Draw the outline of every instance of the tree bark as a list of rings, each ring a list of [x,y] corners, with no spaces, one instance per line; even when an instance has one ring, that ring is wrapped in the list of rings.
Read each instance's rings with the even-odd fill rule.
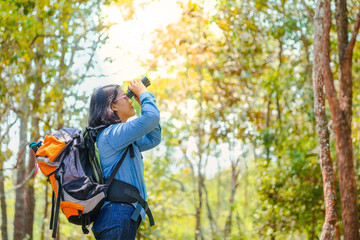
[[[336,193],[335,176],[333,168],[333,165],[330,153],[330,146],[328,124],[325,109],[325,103],[324,84],[323,82],[324,76],[322,63],[323,51],[326,51],[326,47],[324,43],[324,25],[325,17],[324,13],[325,1],[318,1],[315,15],[314,24],[315,29],[314,46],[313,80],[314,102],[314,107],[318,137],[320,146],[320,162],[322,174],[325,208],[325,220],[320,240],[333,239],[336,227],[338,215],[336,199]]]
[[[48,205],[49,204],[48,201],[48,188],[49,184],[46,184],[45,189],[45,193],[44,197],[45,201],[44,212],[44,216],[41,229],[41,240],[44,240],[45,238],[45,219],[47,219]]]
[[[203,79],[201,66],[198,66],[197,68],[199,75],[198,88],[199,86],[199,97],[198,104],[199,102],[198,136],[198,141],[197,145],[198,151],[198,162],[197,167],[198,173],[198,204],[196,210],[196,219],[195,240],[199,239],[203,240],[204,238],[202,230],[202,225],[201,218],[202,214],[203,196],[203,191],[202,193],[204,182],[203,184],[204,178],[203,180],[204,176],[202,172],[203,166],[203,161],[202,157],[203,153],[203,137],[204,133],[203,126],[203,100],[202,79]]]
[[[272,95],[272,91],[268,96],[266,119],[266,130],[268,130],[270,125],[271,117],[271,111]],[[268,131],[265,136],[265,140],[266,154],[266,158],[268,164],[270,161],[270,139],[269,132]]]
[[[347,36],[347,31],[346,1],[337,1],[336,6],[336,18],[338,33],[338,44],[340,64],[340,100],[338,99],[330,66],[330,39],[331,17],[330,0],[318,0],[315,21],[315,37],[320,38],[321,46],[318,46],[319,52],[314,51],[314,54],[319,54],[318,59],[320,65],[319,67],[322,71],[322,77],[324,82],[331,113],[332,125],[335,134],[336,144],[337,161],[339,176],[339,181],[342,211],[342,218],[345,240],[359,240],[359,230],[356,187],[353,158],[353,150],[351,138],[352,100],[352,77],[351,73],[352,57],[352,49],[348,52],[349,46]]]
[[[31,121],[30,137],[31,141],[37,142],[40,137],[39,130],[39,118],[37,113],[39,112],[39,104],[41,100],[41,96],[42,84],[41,86],[42,77],[45,61],[43,57],[44,53],[44,45],[43,40],[37,42],[36,46],[37,52],[35,55],[34,59],[36,71],[33,77],[38,80],[34,82],[34,88],[32,93],[33,99],[31,102],[32,110],[30,115]],[[26,224],[25,227],[25,235],[27,235],[30,240],[34,239],[33,237],[34,211],[35,207],[34,186],[34,177],[31,176],[29,180],[26,185],[25,196],[25,212],[24,219]],[[36,167],[36,160],[34,155],[30,154],[29,159],[27,165],[26,176],[30,175]],[[41,23],[42,19],[38,19],[39,23]]]
[[[196,240],[199,239],[203,240],[204,238],[202,232],[201,220],[202,210],[203,199],[202,194],[202,180],[203,182],[202,176],[199,169],[198,174],[198,204],[196,207],[196,223],[195,234],[195,238]],[[200,166],[198,166],[199,168],[200,170]]]
[[[203,181],[203,187],[202,185],[205,195],[205,203],[208,215],[209,223],[211,231],[212,239],[217,239],[217,233],[218,227],[216,222],[213,216],[209,201],[208,192],[205,184]]]
[[[25,162],[26,156],[25,152],[27,141],[26,143],[27,135],[27,118],[24,110],[21,114],[20,118],[19,147],[17,166],[16,192],[15,195],[15,206],[14,227],[15,225],[14,238],[12,239],[24,239],[24,203],[25,187],[23,183],[25,176]],[[23,104],[23,111],[25,108],[26,104]]]
[[[25,196],[25,212],[24,216],[25,226],[25,235],[28,235],[28,239],[33,240],[33,234],[34,212],[35,207],[34,186],[34,177],[31,177],[29,181],[28,181],[26,185]],[[39,133],[39,120],[36,115],[31,115],[31,140],[36,142],[40,138]],[[41,86],[39,83],[35,83],[34,93],[33,110],[34,113],[38,112],[37,107],[40,100],[41,92]],[[29,159],[27,166],[26,175],[31,174],[36,166],[36,161],[35,156],[30,154]]]
[[[225,239],[226,239],[230,236],[232,228],[232,219],[233,213],[235,206],[235,197],[236,191],[239,185],[239,180],[240,170],[241,170],[239,166],[240,161],[240,157],[238,157],[236,161],[232,161],[231,164],[231,185],[229,203],[230,207],[228,215],[226,220],[225,227]],[[229,150],[232,151],[232,149]]]
[[[3,159],[0,160],[2,164],[0,166],[0,193],[1,211],[1,236],[3,240],[7,240],[8,239],[7,224],[7,213],[6,209],[7,207],[5,194],[4,185],[3,165]]]

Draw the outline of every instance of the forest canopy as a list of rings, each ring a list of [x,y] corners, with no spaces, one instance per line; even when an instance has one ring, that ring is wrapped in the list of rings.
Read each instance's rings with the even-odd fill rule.
[[[148,221],[142,222],[136,239],[359,239],[359,233],[360,99],[360,48],[358,32],[360,25],[360,3],[356,1],[269,0],[261,1],[226,0],[174,0],[180,12],[179,19],[153,31],[145,37],[152,41],[147,53],[138,62],[152,83],[148,89],[155,97],[161,114],[162,142],[154,150],[144,153],[145,179],[149,203],[157,224],[150,229]],[[108,20],[107,11],[111,8],[118,10],[119,25],[133,21],[141,11],[163,0],[113,0],[44,1],[0,0],[0,157],[1,239],[48,239],[52,236],[49,227],[52,191],[43,175],[38,173],[34,156],[27,147],[30,142],[42,140],[52,131],[68,127],[83,129],[87,127],[90,92],[81,88],[92,80],[103,85],[109,75],[100,70],[104,63],[114,61],[110,56],[100,57],[101,49],[112,41],[110,32],[114,25]],[[93,234],[84,235],[79,227],[68,223],[66,217],[61,215],[58,239],[94,239]],[[125,89],[131,79],[119,79],[119,83]],[[120,33],[122,38],[132,42],[129,35]],[[134,101],[139,116],[141,107]]]

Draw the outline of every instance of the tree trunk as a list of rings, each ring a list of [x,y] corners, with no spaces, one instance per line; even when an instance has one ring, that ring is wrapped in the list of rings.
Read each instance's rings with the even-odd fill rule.
[[[33,238],[33,234],[34,212],[35,207],[34,186],[34,180],[35,180],[33,176],[31,176],[30,180],[26,183],[25,198],[25,210],[24,219],[26,224],[25,227],[25,235],[28,235],[28,239],[32,240]],[[33,141],[37,141],[39,138],[39,120],[35,117],[37,116],[32,116],[32,120],[31,139]],[[36,166],[35,160],[36,162],[36,160],[34,155],[30,154],[28,163],[27,168],[26,175],[33,175],[34,170]]]
[[[0,226],[1,234],[1,238],[4,240],[8,240],[8,231],[7,227],[8,223],[7,214],[7,206],[5,192],[5,187],[4,164],[6,160],[6,154],[5,154],[0,151],[0,192],[1,214],[1,228]],[[0,149],[2,149],[2,145],[8,146],[8,141],[4,140],[7,135],[8,137],[10,129],[17,121],[17,119],[15,119],[15,121],[7,126],[7,127],[4,132],[0,137]],[[5,107],[4,111],[2,111],[1,116],[2,120],[2,124],[0,124],[0,132],[3,132],[3,129],[1,129],[1,125],[5,125],[3,124],[8,120],[9,116],[9,112],[8,109],[10,108]]]
[[[355,42],[353,41],[349,45],[348,36],[348,22],[346,1],[336,0],[336,19],[338,42],[338,52],[340,63],[340,109],[334,110],[335,106],[331,107],[332,111],[332,116],[335,127],[334,129],[336,136],[336,149],[338,160],[340,192],[342,208],[342,216],[344,232],[344,239],[360,239],[359,234],[359,229],[357,199],[357,195],[354,168],[351,122],[352,122],[352,53]],[[356,39],[359,27],[360,14],[358,15],[356,24],[355,24],[352,38]]]
[[[29,180],[26,184],[25,186],[24,211],[24,235],[28,238],[26,239],[32,240],[33,238],[33,233],[34,211],[35,206],[34,189],[34,179],[33,177],[35,165],[35,160],[34,156],[31,155],[29,158],[29,162],[26,171],[26,175],[27,177],[31,176]]]
[[[203,185],[204,177],[202,173],[203,165],[203,161],[202,157],[203,153],[203,128],[203,104],[202,106],[203,101],[202,80],[203,79],[202,74],[201,66],[198,66],[199,79],[198,84],[200,96],[198,101],[199,105],[199,117],[198,122],[199,120],[198,129],[198,141],[197,145],[198,149],[198,165],[197,163],[198,171],[198,205],[196,211],[196,222],[195,239],[199,239],[203,240],[204,238],[202,230],[201,217],[202,213],[203,195]]]
[[[201,222],[202,208],[203,199],[202,194],[202,177],[199,169],[198,174],[198,204],[196,207],[196,221],[195,238],[196,240],[199,239],[205,239],[203,238]],[[199,168],[200,170],[200,166],[198,166]]]
[[[211,210],[209,201],[208,192],[204,180],[203,183],[203,187],[202,185],[205,195],[205,202],[208,215],[209,223],[211,231],[212,239],[217,239],[217,234],[216,230],[218,230],[218,228],[216,222],[213,217],[212,211]]]
[[[314,108],[316,119],[316,123],[320,147],[320,164],[322,173],[325,208],[325,220],[320,240],[333,239],[338,215],[336,199],[336,194],[335,175],[333,169],[333,165],[330,153],[330,148],[328,124],[325,109],[325,102],[324,85],[323,81],[324,75],[322,65],[322,59],[324,47],[324,36],[323,32],[324,24],[324,2],[318,0],[314,23],[315,27],[314,48],[313,79],[314,103]]]
[[[39,112],[39,104],[41,100],[41,91],[42,89],[41,82],[43,78],[42,75],[44,71],[45,60],[43,57],[45,52],[44,47],[44,38],[40,38],[34,46],[36,49],[36,53],[34,56],[35,67],[36,71],[32,77],[37,80],[33,82],[34,86],[32,94],[33,98],[31,102],[32,110],[30,115],[31,119],[30,140],[36,142],[40,139],[39,128],[39,118],[37,113]],[[28,239],[32,240],[33,238],[34,211],[35,207],[34,186],[34,177],[32,176],[29,180],[26,185],[25,196],[25,216],[24,216],[26,225],[25,226],[25,233],[28,237]],[[30,154],[29,159],[27,166],[27,176],[32,175],[35,169],[36,167],[36,162],[35,155]],[[43,19],[38,16],[37,20],[39,28],[44,29]]]
[[[45,189],[45,196],[44,194],[45,201],[44,212],[44,216],[42,224],[41,233],[41,240],[44,240],[45,238],[45,219],[47,219],[48,205],[49,205],[48,202],[48,188],[49,184],[46,184]]]
[[[23,181],[25,177],[25,169],[26,149],[27,141],[26,143],[27,135],[27,118],[23,112],[20,117],[20,122],[19,143],[20,141],[17,163],[17,174],[16,185],[15,202],[15,206],[14,227],[15,225],[14,237],[13,239],[24,239],[24,203],[25,187]],[[26,107],[26,104],[22,105]],[[25,109],[23,106],[23,110]]]
[[[337,160],[339,176],[340,194],[341,198],[342,212],[342,218],[344,233],[344,240],[355,240],[359,239],[359,230],[357,200],[357,196],[355,178],[354,168],[353,161],[353,153],[351,137],[351,130],[350,126],[348,126],[345,115],[342,115],[342,121],[340,121],[340,127],[336,132],[336,149],[338,160]]]
[[[229,204],[230,206],[227,218],[225,224],[224,232],[225,238],[225,239],[229,238],[230,235],[232,230],[232,222],[233,214],[235,207],[235,195],[237,190],[239,186],[239,178],[241,170],[240,163],[240,161],[241,157],[234,153],[234,143],[230,137],[229,135],[229,148],[231,167],[231,182],[230,193]],[[238,122],[235,118],[233,125],[233,126]],[[235,139],[235,134],[234,136],[234,141]]]
[[[7,209],[6,200],[4,186],[3,164],[3,159],[1,159],[0,162],[1,162],[0,169],[0,193],[1,211],[1,236],[3,240],[7,240],[8,239],[7,224],[7,214],[6,207]]]
[[[231,167],[231,185],[229,203],[230,207],[227,219],[225,225],[225,239],[226,239],[230,236],[232,227],[232,217],[235,206],[234,207],[235,201],[235,194],[237,189],[239,185],[238,183],[240,171],[239,165],[238,167],[240,160],[240,156],[237,160],[232,162]]]
[[[269,129],[271,118],[271,114],[272,92],[268,95],[267,109],[266,118],[266,128],[267,132],[265,136],[265,139],[266,155],[267,164],[269,164],[270,160],[270,141],[272,141],[271,137],[270,137],[268,129]]]
[[[34,209],[35,209],[34,184],[34,178],[32,175],[30,179],[26,184],[25,197],[25,214],[24,216],[26,225],[25,226],[25,235],[28,235],[29,239],[32,240],[33,238]],[[34,89],[32,94],[34,98],[32,102],[32,114],[30,114],[31,119],[30,140],[36,142],[40,139],[39,128],[39,120],[38,116],[39,108],[39,104],[41,100],[41,94],[42,86],[38,81],[34,81]],[[35,57],[36,69],[36,73],[34,77],[37,79],[42,79],[44,60],[40,57]],[[35,155],[30,154],[29,159],[27,166],[27,176],[32,174],[36,166],[36,162]],[[42,53],[44,47],[42,41],[38,41],[38,54]]]
[[[336,2],[336,19],[338,35],[338,44],[340,64],[340,100],[338,99],[330,66],[330,39],[331,17],[330,1],[323,0],[319,0],[317,4],[317,16],[315,19],[315,30],[316,36],[322,44],[318,53],[320,56],[318,57],[322,71],[322,76],[325,86],[327,100],[328,98],[331,113],[332,125],[335,133],[336,143],[337,162],[339,175],[339,181],[342,212],[342,218],[345,240],[359,240],[359,234],[358,212],[357,203],[357,197],[353,158],[353,151],[351,138],[352,100],[352,77],[351,72],[353,47],[354,47],[356,37],[359,27],[360,13],[355,24],[351,40],[348,45],[347,34],[348,36],[346,9],[346,1]]]

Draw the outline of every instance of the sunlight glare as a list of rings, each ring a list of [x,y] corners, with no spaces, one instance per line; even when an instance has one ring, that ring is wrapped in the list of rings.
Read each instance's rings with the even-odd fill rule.
[[[181,15],[181,9],[177,0],[161,0],[152,2],[143,9],[137,9],[132,20],[124,21],[121,15],[121,12],[116,5],[107,6],[102,9],[107,17],[106,22],[113,24],[109,31],[109,40],[98,52],[99,66],[103,73],[110,76],[103,79],[89,79],[84,85],[91,89],[95,88],[101,85],[109,84],[113,83],[120,84],[124,81],[139,78],[146,73],[146,67],[141,66],[140,59],[145,57],[149,58],[149,51],[152,45],[151,33],[156,29],[165,28],[167,25],[178,21]],[[107,58],[111,58],[112,62],[104,61]]]

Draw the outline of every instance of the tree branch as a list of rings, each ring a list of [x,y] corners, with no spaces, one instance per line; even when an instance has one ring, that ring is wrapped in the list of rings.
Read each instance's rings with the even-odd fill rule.
[[[8,125],[7,129],[6,129],[4,134],[1,136],[0,137],[0,142],[2,142],[4,137],[7,135],[11,127],[17,122],[18,118],[19,117],[17,117],[14,122]]]
[[[35,172],[37,168],[36,169],[36,165],[31,171],[24,179],[22,182],[16,185],[15,186],[13,189],[10,190],[14,190],[22,187],[31,179]]]
[[[321,53],[322,53],[320,57],[321,65],[323,68],[323,75],[324,79],[323,79],[326,91],[326,95],[329,102],[332,118],[335,119],[340,116],[340,102],[337,96],[337,92],[334,85],[334,81],[333,76],[330,65],[330,40],[331,18],[331,11],[329,3],[325,3],[326,7],[324,7],[324,16],[321,16],[324,18],[323,25],[323,33],[322,40]],[[334,130],[340,126],[333,125]]]
[[[64,36],[62,35],[50,35],[43,34],[39,35],[36,35],[32,41],[31,40],[30,47],[32,47],[35,42],[38,38],[42,37],[46,38],[44,37],[60,38]]]
[[[184,183],[177,179],[170,177],[167,178],[171,181],[173,181],[179,184],[181,188],[182,193],[183,192],[187,192],[185,191],[185,187]]]
[[[9,170],[14,170],[18,168],[21,162],[22,162],[21,157],[24,153],[25,152],[28,145],[28,143],[24,144],[20,150],[19,148],[19,151],[16,162],[16,165],[10,168],[1,168],[0,171]]]
[[[360,12],[359,10],[356,21],[354,25],[354,28],[352,33],[351,38],[346,50],[345,57],[348,60],[352,59],[353,49],[355,45],[357,35],[359,31],[360,25]]]
[[[218,225],[216,221],[214,220],[211,208],[209,202],[208,196],[208,192],[204,182],[203,180],[201,183],[203,190],[204,188],[205,196],[205,200],[208,216],[208,217],[210,224],[211,231],[213,236],[215,235],[215,231],[214,226],[216,229],[216,231],[218,231],[220,230]]]
[[[348,44],[348,23],[347,10],[346,1],[342,0],[335,0],[336,5],[335,12],[336,26],[338,41],[338,51],[340,63],[344,60],[346,48]],[[331,11],[330,8],[329,11]]]
[[[306,10],[307,15],[311,22],[314,23],[314,14],[315,13],[311,12],[311,10],[307,5],[304,0],[301,0],[302,3]]]

